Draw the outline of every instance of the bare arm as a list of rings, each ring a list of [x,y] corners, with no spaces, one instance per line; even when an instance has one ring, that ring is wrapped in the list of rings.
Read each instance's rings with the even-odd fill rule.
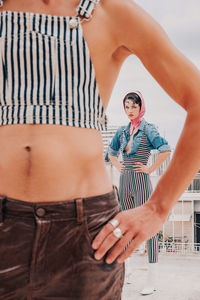
[[[129,53],[137,55],[146,68],[169,95],[180,105],[186,110],[187,116],[182,133],[174,153],[173,158],[166,172],[160,181],[149,202],[156,205],[153,209],[158,209],[165,219],[174,203],[188,186],[198,170],[200,163],[200,92],[200,74],[196,67],[175,48],[162,28],[156,21],[141,8],[132,1],[124,0],[117,3],[116,11],[111,11],[115,15],[119,15],[116,23],[119,42],[125,47]],[[117,12],[118,9],[121,13]]]
[[[119,226],[123,234],[123,237],[112,250],[107,259],[109,263],[118,257],[118,261],[121,262],[131,254],[142,242],[155,234],[160,228],[174,204],[188,186],[198,170],[200,163],[200,94],[200,74],[196,67],[188,60],[174,47],[161,27],[142,9],[132,1],[116,1],[119,5],[110,13],[118,16],[116,26],[119,42],[130,53],[137,55],[146,68],[169,95],[180,105],[186,110],[187,115],[183,130],[176,148],[173,157],[167,170],[158,183],[156,188],[147,203],[142,206],[135,209],[120,213],[114,218],[119,220]],[[112,234],[113,228],[111,224],[107,224],[99,234],[94,241],[93,246],[97,251],[95,257],[99,260],[116,242],[117,238]],[[124,247],[132,238],[133,241],[126,251],[120,255]]]
[[[131,1],[124,1],[126,8],[126,24],[123,29],[119,30],[121,34],[120,38],[129,51],[138,56],[146,68],[171,97],[187,111],[187,116],[186,121],[172,160],[167,171],[162,178],[149,201],[148,205],[152,205],[152,208],[157,209],[162,213],[164,218],[167,216],[174,203],[180,196],[187,187],[197,172],[200,164],[200,96],[200,74],[194,65],[190,62],[174,47],[161,27],[142,9],[137,5]],[[127,34],[123,36],[122,32],[126,30]]]
[[[170,154],[170,151],[165,151],[167,152],[163,152],[159,153],[154,163],[149,167],[148,167],[145,165],[139,162],[135,164],[138,165],[138,168],[134,170],[137,172],[144,172],[148,174],[152,173],[155,170],[165,161]]]
[[[124,168],[122,163],[120,163],[117,157],[112,155],[109,155],[109,158],[113,166],[115,166],[116,169],[120,172],[122,172],[123,168]]]

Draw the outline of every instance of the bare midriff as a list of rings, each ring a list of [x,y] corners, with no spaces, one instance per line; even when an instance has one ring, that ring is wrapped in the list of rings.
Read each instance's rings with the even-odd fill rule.
[[[26,125],[9,125],[0,127],[0,194],[20,200],[33,202],[46,201],[58,201],[69,200],[80,197],[84,197],[96,195],[111,191],[112,186],[107,173],[103,157],[103,147],[101,135],[99,131],[93,129],[77,128],[67,126],[55,125]]]

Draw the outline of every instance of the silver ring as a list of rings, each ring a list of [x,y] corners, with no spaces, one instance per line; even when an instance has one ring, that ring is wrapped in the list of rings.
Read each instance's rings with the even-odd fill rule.
[[[116,237],[119,239],[122,238],[123,235],[120,228],[118,227],[114,229],[113,233],[115,236]]]
[[[108,222],[115,228],[119,225],[119,221],[115,219],[112,219]]]

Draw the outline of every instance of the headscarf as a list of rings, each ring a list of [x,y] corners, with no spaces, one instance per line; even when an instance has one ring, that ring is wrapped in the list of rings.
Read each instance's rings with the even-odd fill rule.
[[[125,101],[130,99],[128,95],[130,94],[130,97],[132,93],[133,94],[137,94],[140,98],[141,102],[141,106],[140,111],[138,117],[132,120],[131,121],[132,127],[133,125],[133,130],[139,127],[141,121],[143,116],[144,116],[146,110],[145,107],[144,99],[142,95],[139,91],[134,91],[126,95],[123,101],[123,105],[125,110]],[[130,98],[131,101],[131,97]]]

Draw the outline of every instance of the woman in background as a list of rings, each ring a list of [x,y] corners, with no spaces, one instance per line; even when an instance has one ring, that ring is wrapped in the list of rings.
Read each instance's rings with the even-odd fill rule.
[[[149,174],[153,172],[156,168],[162,164],[170,154],[170,148],[166,140],[159,135],[159,133],[153,124],[147,123],[143,117],[145,113],[145,107],[144,100],[140,92],[130,92],[124,97],[123,102],[124,109],[130,121],[128,125],[119,127],[111,142],[109,149],[109,157],[112,163],[120,172],[120,182],[119,186],[120,196],[120,202],[122,210],[125,210],[138,207],[146,202],[152,193],[152,186]],[[147,241],[147,246],[149,266],[147,281],[144,288],[141,292],[144,295],[153,293],[155,289],[155,281],[158,258],[158,253],[159,249],[158,244],[158,238],[157,234]],[[157,149],[159,154],[155,162],[149,168],[147,164],[151,149]],[[119,151],[121,149],[123,161],[122,163],[117,159]]]

